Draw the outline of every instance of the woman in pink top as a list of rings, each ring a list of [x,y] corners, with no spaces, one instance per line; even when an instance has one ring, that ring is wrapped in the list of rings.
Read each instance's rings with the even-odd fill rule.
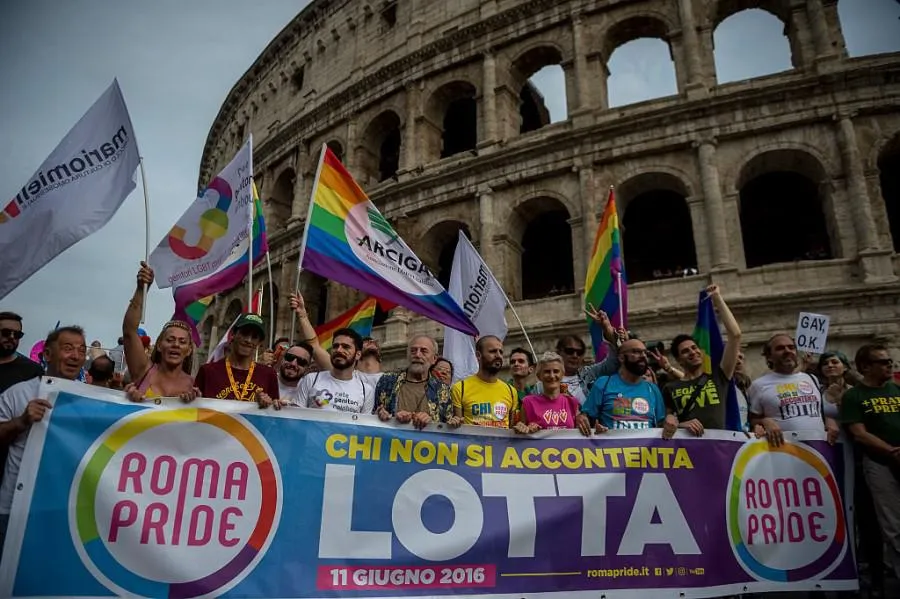
[[[527,395],[522,402],[522,418],[516,425],[514,429],[519,434],[530,434],[543,429],[576,429],[575,419],[579,411],[579,403],[575,397],[561,393],[561,383],[565,372],[562,357],[554,352],[546,352],[538,360],[537,377],[542,383],[543,394]]]

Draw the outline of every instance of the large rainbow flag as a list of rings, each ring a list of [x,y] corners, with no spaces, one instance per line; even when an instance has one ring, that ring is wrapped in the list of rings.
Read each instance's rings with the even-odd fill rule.
[[[627,327],[627,285],[621,246],[621,236],[613,187],[610,187],[607,204],[596,234],[586,274],[585,291],[585,308],[592,306],[599,310],[606,312],[615,328]],[[607,352],[600,326],[588,317],[589,326],[596,359],[600,360],[604,358]]]
[[[381,303],[382,309],[389,310],[392,306],[373,297],[368,297],[336,318],[315,328],[316,335],[320,346],[327,351],[331,349],[333,333],[341,328],[350,328],[364,337],[370,336],[377,307]]]
[[[468,334],[477,335],[477,329],[428,268],[424,265],[372,203],[330,149],[323,146],[307,218],[302,249],[301,268],[409,309],[432,320]]]
[[[713,303],[704,289],[699,296],[696,325],[692,335],[695,341],[704,354],[704,372],[708,375],[712,374],[713,365],[718,366],[721,362],[725,347],[717,319]],[[726,417],[725,422],[727,430],[738,431],[744,430],[739,408],[736,385],[733,378],[729,383],[726,404]]]
[[[241,284],[248,272],[248,261],[250,252],[248,235],[232,251],[228,259],[213,274],[178,287],[173,287],[173,294],[175,302],[175,310],[173,318],[185,321],[190,325],[194,342],[199,345],[201,338],[197,326],[215,295],[228,291]],[[266,228],[261,201],[254,181],[252,185],[252,194],[254,206],[252,237],[253,241],[252,254],[254,267],[263,259],[268,251]]]

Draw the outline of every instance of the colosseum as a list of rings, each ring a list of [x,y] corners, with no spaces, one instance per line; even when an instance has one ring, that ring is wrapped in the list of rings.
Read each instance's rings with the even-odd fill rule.
[[[271,249],[274,304],[275,332],[286,335],[292,321],[285,296],[299,283],[314,318],[323,323],[359,301],[360,294],[306,272],[297,279],[297,260],[320,146],[331,147],[410,246],[446,283],[459,229],[469,235],[509,295],[538,351],[547,350],[561,333],[575,332],[589,340],[581,307],[586,261],[611,186],[615,186],[630,296],[629,326],[645,338],[667,340],[693,326],[698,291],[710,282],[719,283],[741,324],[751,357],[774,330],[794,329],[800,310],[830,315],[829,346],[849,352],[874,336],[900,349],[900,282],[900,53],[849,58],[834,0],[313,0],[277,35],[228,94],[209,133],[201,161],[201,185],[224,166],[249,132],[253,134],[256,178],[265,207]],[[727,83],[718,83],[712,33],[722,21],[747,8],[761,8],[783,22],[793,68],[777,74]],[[673,95],[611,108],[609,58],[618,47],[638,38],[655,38],[668,45],[677,88]],[[386,370],[403,362],[405,341],[414,333],[443,334],[436,324],[399,308],[380,316],[373,335],[382,342]],[[549,64],[561,68],[566,117],[555,123],[530,77]],[[246,292],[238,290],[219,298],[200,327],[207,341],[216,338],[237,314]],[[508,346],[524,343],[511,315]],[[751,374],[765,369],[759,358],[749,360]],[[255,277],[269,279],[264,265]]]

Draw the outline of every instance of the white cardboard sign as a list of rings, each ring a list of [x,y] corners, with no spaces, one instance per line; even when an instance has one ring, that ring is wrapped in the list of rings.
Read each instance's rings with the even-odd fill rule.
[[[802,312],[799,315],[795,336],[795,341],[797,349],[801,351],[805,351],[814,354],[822,354],[825,349],[830,321],[830,317],[826,315]]]

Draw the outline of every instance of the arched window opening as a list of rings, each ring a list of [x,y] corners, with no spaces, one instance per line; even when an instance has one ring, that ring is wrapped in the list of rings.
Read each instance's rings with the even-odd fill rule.
[[[897,25],[900,20],[900,3],[888,2],[873,2],[862,4],[858,2],[846,1],[837,3],[837,10],[849,57],[858,57],[900,51],[900,38],[897,34]]]
[[[362,137],[362,142],[357,154],[360,173],[363,177],[362,184],[380,182],[396,177],[400,162],[401,135],[400,131],[401,123],[399,116],[394,111],[387,111],[378,115],[367,127]]]
[[[832,258],[832,252],[818,184],[807,177],[796,172],[777,171],[764,173],[749,180],[740,190],[740,217],[747,267],[752,268],[769,264],[786,263],[803,260],[820,260]]]
[[[682,186],[677,182],[670,189],[656,188],[640,192],[627,201],[623,219],[623,248],[626,276],[629,283],[688,276],[698,273],[696,253],[691,215],[683,191],[674,191]],[[670,178],[667,174],[660,179]]]
[[[564,121],[567,117],[567,107],[565,74],[561,66],[562,56],[557,48],[550,46],[541,46],[527,51],[513,62],[512,74],[515,85],[519,86],[519,101],[520,133],[525,133],[539,129],[549,124]]]
[[[343,145],[339,141],[335,140],[331,140],[326,143],[326,146],[333,152],[340,162],[344,163],[344,152]],[[318,160],[318,157],[315,159]]]
[[[770,12],[756,8],[738,11],[731,3],[723,2],[723,7],[720,11],[721,18],[714,31],[714,57],[717,83],[724,83],[749,79],[790,70],[798,65],[794,63],[797,58],[791,48],[791,41],[787,36],[784,20]]]
[[[574,269],[572,247],[572,234],[569,222],[569,213],[556,202],[551,202],[557,205],[541,211],[537,211],[529,219],[527,214],[522,215],[527,222],[522,239],[521,271],[522,275],[522,299],[539,299],[574,292]]]
[[[424,113],[425,119],[420,132],[421,149],[426,162],[451,156],[462,152],[471,151],[476,148],[478,138],[477,129],[477,104],[476,100],[477,90],[472,84],[464,81],[454,81],[439,87],[427,100]]]
[[[449,285],[453,261],[458,240],[459,230],[470,239],[472,238],[468,225],[462,222],[454,220],[441,222],[430,228],[423,238],[425,242],[420,258],[432,268],[434,274],[445,289],[449,289]]]
[[[900,134],[882,151],[878,161],[878,166],[880,173],[880,180],[881,192],[888,218],[889,228],[892,237],[894,252],[900,252]]]
[[[266,204],[267,211],[266,218],[267,229],[274,232],[285,226],[291,215],[291,211],[294,198],[294,188],[296,180],[296,175],[293,169],[286,169],[279,176],[275,183],[271,194]]]
[[[242,300],[235,298],[229,304],[225,314],[225,322],[222,323],[224,327],[223,331],[228,329],[243,311],[244,306]]]
[[[375,313],[373,319],[373,327],[380,326],[385,324],[390,315],[390,311],[387,311],[383,309],[380,302],[376,304],[376,308]]]
[[[607,83],[609,107],[617,107],[678,94],[678,89],[674,64],[670,54],[670,49],[667,43],[660,39],[642,38],[630,41],[618,47],[611,55],[607,65],[610,73]]]
[[[448,107],[443,120],[443,129],[441,158],[449,157],[467,151],[476,149],[477,140],[477,106],[474,98],[461,98],[451,102]]]

